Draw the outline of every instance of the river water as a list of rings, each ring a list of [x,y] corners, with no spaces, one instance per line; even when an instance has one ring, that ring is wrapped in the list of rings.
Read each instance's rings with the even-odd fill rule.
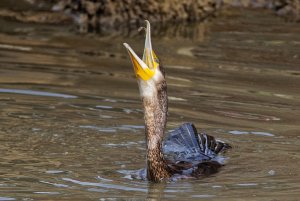
[[[122,43],[127,42],[140,54],[144,44],[144,34],[133,31],[102,36],[95,34],[78,35],[70,26],[56,26],[20,23],[6,19],[0,19],[0,193],[0,200],[143,200],[147,199],[160,200],[299,200],[300,178],[300,96],[299,92],[300,80],[300,26],[275,17],[268,11],[241,10],[237,9],[224,12],[210,22],[195,25],[175,26],[167,28],[154,29],[153,44],[155,50],[166,68],[169,97],[169,111],[168,130],[185,122],[193,122],[199,131],[203,131],[231,144],[233,148],[226,153],[227,163],[218,173],[198,180],[188,180],[159,184],[154,184],[134,179],[129,176],[130,171],[143,168],[145,164],[145,153],[143,113],[136,82],[130,61]]]

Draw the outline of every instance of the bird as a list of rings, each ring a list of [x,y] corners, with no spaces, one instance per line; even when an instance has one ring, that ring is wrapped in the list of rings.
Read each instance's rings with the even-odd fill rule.
[[[166,76],[165,70],[163,66],[152,48],[150,22],[145,19],[146,27],[142,27],[145,31],[145,43],[142,60],[127,43],[123,43],[130,57],[136,77],[143,106],[145,126],[146,148],[146,168],[140,171],[141,177],[155,183],[174,179],[175,178],[198,178],[204,175],[208,175],[217,172],[219,168],[223,166],[224,158],[220,154],[232,147],[228,144],[216,139],[212,136],[198,133],[196,127],[191,123],[185,123],[165,135],[168,112],[168,102]]]

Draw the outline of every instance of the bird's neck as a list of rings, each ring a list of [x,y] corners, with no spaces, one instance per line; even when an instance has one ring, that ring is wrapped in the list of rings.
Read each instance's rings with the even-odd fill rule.
[[[151,181],[157,182],[170,177],[170,172],[167,165],[162,152],[162,142],[166,125],[167,119],[167,95],[166,88],[162,88],[156,95],[156,93],[148,97],[143,97],[144,112],[145,124],[145,128],[147,148],[147,178]]]

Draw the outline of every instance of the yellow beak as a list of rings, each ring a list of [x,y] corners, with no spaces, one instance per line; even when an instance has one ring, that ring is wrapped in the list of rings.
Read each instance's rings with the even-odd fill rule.
[[[142,79],[142,80],[146,81],[150,79],[154,76],[157,66],[159,65],[158,60],[153,50],[152,49],[151,38],[150,25],[149,21],[146,20],[146,24],[147,24],[146,28],[146,32],[145,45],[144,50],[143,59],[141,60],[127,43],[123,44],[127,50],[129,54],[137,77]]]

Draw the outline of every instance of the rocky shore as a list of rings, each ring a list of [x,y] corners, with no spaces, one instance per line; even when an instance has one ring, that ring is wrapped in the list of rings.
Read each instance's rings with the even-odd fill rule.
[[[257,8],[260,7],[272,9],[279,15],[287,17],[289,19],[299,21],[300,15],[300,0],[169,0],[160,1],[158,0],[121,0],[117,1],[113,0],[61,0],[53,8],[54,11],[62,10],[74,17],[75,20],[79,26],[80,32],[85,32],[91,30],[100,30],[104,31],[115,27],[119,27],[122,24],[127,23],[126,27],[131,24],[139,25],[142,19],[147,19],[153,22],[158,22],[162,23],[169,22],[176,22],[181,21],[190,22],[202,20],[210,16],[215,16],[216,12],[223,6],[247,7]]]
[[[122,24],[126,23],[130,25],[139,25],[145,18],[152,22],[161,22],[159,23],[185,21],[187,22],[198,21],[206,18],[214,14],[221,6],[221,1],[217,0],[174,0],[170,1],[146,0],[123,0],[119,1],[111,0],[63,0],[65,1],[60,1],[52,8],[55,10],[63,10],[67,13],[72,15],[79,26],[81,31],[84,32],[90,30],[98,29],[105,30],[120,26]]]
[[[155,0],[19,0],[17,5],[24,4],[31,4],[34,9],[27,11],[20,11],[13,7],[10,9],[1,9],[0,3],[0,17],[8,17],[23,22],[46,23],[58,24],[67,22],[73,19],[77,25],[80,32],[97,31],[108,32],[111,30],[122,29],[122,26],[127,27],[135,27],[140,26],[144,19],[148,19],[152,22],[158,22],[162,25],[169,23],[186,22],[195,22],[217,15],[218,11],[232,6],[236,7],[257,8],[265,8],[272,9],[277,15],[284,16],[286,19],[300,22],[300,0],[161,0],[163,1]],[[13,5],[9,0],[4,0],[4,2],[9,2]]]

